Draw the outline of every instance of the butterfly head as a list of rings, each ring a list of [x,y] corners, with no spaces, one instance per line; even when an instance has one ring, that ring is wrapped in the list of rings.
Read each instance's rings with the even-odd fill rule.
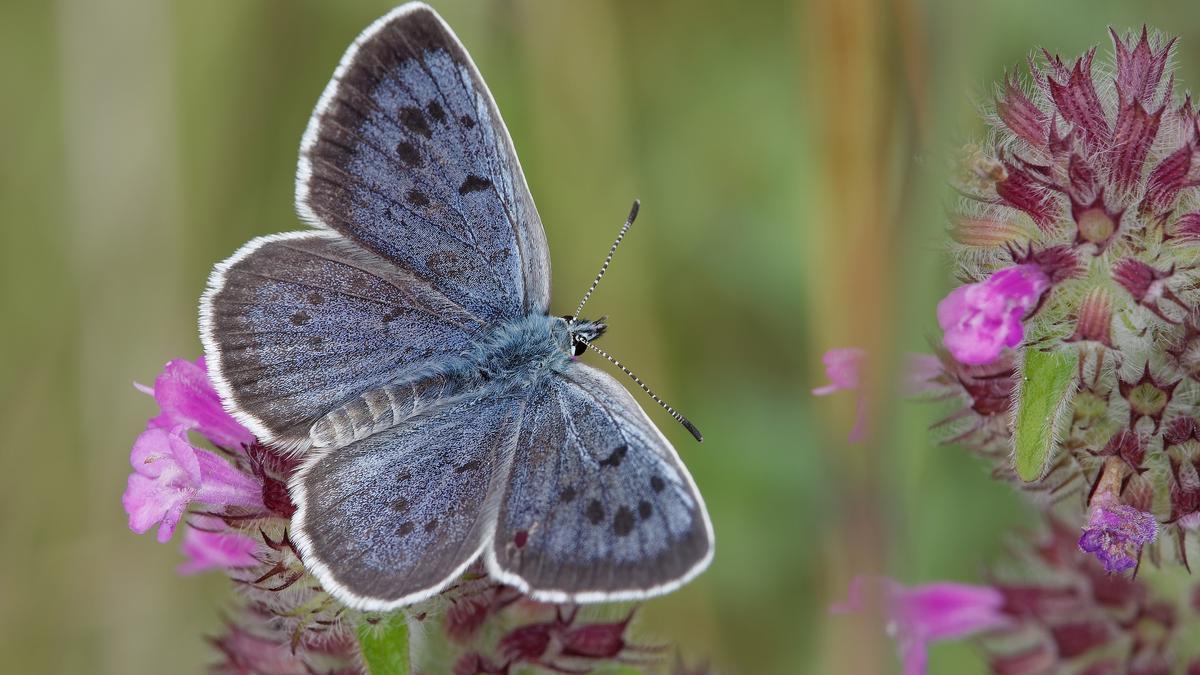
[[[568,315],[561,318],[565,321],[570,341],[569,346],[572,356],[581,356],[586,350],[588,344],[600,338],[608,328],[603,316],[599,320],[577,319]]]

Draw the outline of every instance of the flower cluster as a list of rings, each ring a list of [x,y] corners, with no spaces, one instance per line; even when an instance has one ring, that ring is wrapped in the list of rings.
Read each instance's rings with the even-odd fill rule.
[[[224,411],[201,359],[170,361],[151,387],[137,386],[155,399],[160,410],[134,444],[129,458],[133,468],[122,499],[131,530],[142,535],[157,526],[157,541],[168,542],[181,522],[185,527],[181,549],[186,559],[177,570],[183,575],[221,569],[233,580],[240,597],[223,633],[211,641],[223,658],[215,672],[348,675],[365,672],[356,632],[384,620],[382,615],[349,610],[327,594],[307,571],[287,532],[295,508],[287,491],[287,480],[298,464],[294,456],[263,444]],[[422,640],[443,642],[409,658],[429,672],[504,673],[527,664],[561,672],[584,673],[609,663],[645,664],[655,660],[662,647],[631,643],[628,630],[635,613],[628,609],[620,620],[584,620],[578,608],[548,605],[527,600],[515,590],[489,580],[478,565],[439,596],[404,611],[405,621],[423,627]]]
[[[1003,643],[1015,633],[1039,635],[1032,646],[1017,650],[996,647],[994,673],[1035,675],[1085,663],[1087,673],[1164,672],[1181,608],[1151,599],[1149,589],[1132,579],[1146,558],[1156,566],[1187,568],[1200,518],[1200,210],[1200,118],[1189,96],[1177,94],[1169,60],[1176,42],[1142,31],[1124,37],[1111,30],[1112,62],[1095,64],[1096,48],[1071,61],[1045,51],[1030,57],[1028,82],[1007,76],[985,118],[991,128],[987,143],[967,147],[954,180],[961,199],[951,212],[950,246],[960,284],[936,308],[942,339],[935,349],[936,367],[921,376],[930,399],[956,401],[955,408],[933,426],[942,441],[969,447],[992,464],[993,476],[1018,486],[1051,518],[1054,542],[1032,564],[1045,578],[1075,577],[1073,584],[1017,587],[998,584],[990,589],[932,586],[928,596],[975,602],[970,612],[949,600],[933,616],[914,609],[913,593],[889,583],[881,585],[908,673],[924,672],[924,642],[982,630],[989,645]],[[1017,406],[1034,395],[1053,396],[1044,471],[1036,477],[1015,470]],[[1067,389],[1028,395],[1027,355],[1046,352],[1074,370],[1062,372]],[[1099,652],[1127,638],[1120,659]]]
[[[1200,671],[1200,657],[1196,656],[1182,623],[1197,610],[1190,600],[1199,587],[1189,593],[1186,582],[1165,593],[1139,580],[1108,574],[1097,561],[1078,550],[1074,528],[1050,517],[1041,536],[1020,552],[1023,571],[1017,577],[998,579],[984,586],[943,583],[907,588],[887,579],[855,579],[846,602],[832,606],[834,614],[861,610],[871,602],[879,603],[900,651],[904,675],[922,675],[926,668],[928,642],[977,636],[987,653],[990,671],[996,675],[1050,675],[1069,671],[1092,675],[1145,674],[1181,672],[1173,666],[1190,661],[1188,673]]]

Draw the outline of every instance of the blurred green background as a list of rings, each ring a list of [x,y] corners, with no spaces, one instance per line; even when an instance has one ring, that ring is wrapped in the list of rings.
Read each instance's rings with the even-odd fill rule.
[[[679,645],[684,654],[739,673],[876,673],[896,668],[891,645],[870,618],[827,617],[826,609],[856,572],[886,572],[908,583],[945,579],[976,581],[1028,515],[1006,488],[990,483],[982,465],[956,448],[931,447],[925,430],[936,411],[896,399],[892,382],[903,352],[921,349],[935,327],[933,305],[948,287],[948,268],[940,253],[946,170],[957,146],[983,132],[972,106],[1037,44],[1067,55],[1108,42],[1105,27],[1153,26],[1178,33],[1182,84],[1200,82],[1200,9],[1187,2],[886,0],[522,2],[433,2],[472,51],[510,126],[553,249],[555,307],[566,313],[585,289],[634,197],[642,199],[642,217],[590,307],[612,319],[605,345],[702,427],[707,441],[698,446],[661,411],[650,412],[677,444],[706,497],[719,540],[713,567],[686,589],[646,604],[644,631]],[[215,656],[201,637],[217,630],[229,592],[223,575],[177,578],[178,548],[129,533],[120,505],[130,445],[154,407],[130,382],[150,382],[167,358],[199,355],[195,305],[210,267],[253,235],[297,229],[291,197],[298,141],[311,109],[343,49],[389,2],[84,0],[0,3],[0,317],[0,648],[6,673],[196,673]],[[825,382],[819,355],[841,344],[869,349],[874,437],[864,446],[846,445],[854,397],[813,398],[808,390]],[[980,673],[980,656],[965,643],[934,648],[932,673]]]

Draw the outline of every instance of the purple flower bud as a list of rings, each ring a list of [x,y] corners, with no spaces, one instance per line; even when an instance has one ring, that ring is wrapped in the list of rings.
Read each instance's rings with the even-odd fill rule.
[[[1165,69],[1169,53],[1177,39],[1170,39],[1156,51],[1151,47],[1147,28],[1143,26],[1137,45],[1132,45],[1132,37],[1127,41],[1121,39],[1113,29],[1109,31],[1116,53],[1117,75],[1116,88],[1123,96],[1148,105],[1155,94]]]
[[[1153,541],[1157,535],[1157,522],[1152,514],[1143,512],[1124,504],[1103,503],[1093,506],[1088,524],[1084,529],[1078,543],[1080,549],[1095,556],[1109,573],[1119,573],[1132,569],[1137,565],[1143,546]]]
[[[1096,51],[1094,47],[1076,61],[1072,69],[1068,71],[1059,57],[1046,54],[1050,70],[1045,79],[1051,97],[1063,118],[1081,132],[1089,151],[1095,152],[1104,150],[1109,143],[1110,132],[1103,107],[1096,92],[1091,71],[1091,65]]]
[[[255,555],[259,548],[259,542],[236,531],[228,529],[220,519],[211,517],[198,517],[185,532],[182,550],[189,560],[178,567],[177,572],[187,575],[214,569],[230,569],[257,565],[259,562]]]
[[[1127,258],[1120,261],[1114,266],[1112,274],[1114,279],[1132,295],[1135,301],[1149,309],[1156,315],[1168,323],[1178,323],[1178,320],[1168,316],[1160,304],[1161,300],[1167,300],[1182,308],[1188,307],[1166,284],[1175,273],[1174,265],[1165,270],[1159,270],[1139,260]]]
[[[907,588],[889,579],[876,579],[857,577],[850,585],[847,602],[834,604],[829,610],[836,614],[862,611],[869,602],[868,594],[880,595],[888,625],[888,630],[896,639],[905,675],[922,675],[926,672],[928,643],[936,640],[960,638],[1006,626],[1012,621],[1004,612],[1005,597],[997,588],[950,583],[939,583]]]
[[[964,364],[979,365],[990,363],[998,358],[1003,348],[1019,346],[1024,337],[1022,321],[1026,314],[1035,307],[1050,283],[1045,273],[1036,265],[1018,265],[995,272],[985,281],[957,288],[939,303],[937,313],[939,323],[945,333],[943,342],[955,358]]]
[[[160,542],[168,541],[189,503],[196,501],[216,507],[239,506],[262,509],[261,486],[214,453],[193,447],[188,443],[183,425],[169,431],[159,428],[146,429],[135,441],[130,457],[134,472],[129,477],[122,503],[129,517],[129,529],[141,535],[155,525],[159,525],[157,537]]]
[[[236,450],[255,441],[253,434],[242,426],[223,409],[220,398],[206,374],[205,360],[202,355],[194,362],[183,359],[175,359],[167,363],[162,372],[156,379],[153,388],[138,386],[140,390],[153,396],[161,409],[161,413],[150,420],[147,428],[172,429],[178,426],[197,431],[214,444],[220,447]]]
[[[1112,300],[1108,291],[1101,287],[1096,287],[1091,290],[1082,302],[1077,314],[1075,331],[1067,340],[1071,342],[1086,341],[1097,342],[1111,349],[1114,348],[1112,333]]]
[[[1043,231],[1052,228],[1060,213],[1060,208],[1054,199],[1054,194],[1043,177],[1046,171],[1046,167],[1038,167],[1019,162],[1004,162],[1005,178],[996,184],[996,193],[1005,203],[1027,214]]]
[[[1001,119],[1011,131],[1034,147],[1044,147],[1048,144],[1049,130],[1049,116],[1035,105],[1021,88],[1016,77],[1006,77],[1003,97],[997,100],[996,109]]]
[[[1101,619],[1085,619],[1068,622],[1050,627],[1050,633],[1061,659],[1071,659],[1107,644],[1111,641],[1114,632],[1112,624],[1108,621]]]

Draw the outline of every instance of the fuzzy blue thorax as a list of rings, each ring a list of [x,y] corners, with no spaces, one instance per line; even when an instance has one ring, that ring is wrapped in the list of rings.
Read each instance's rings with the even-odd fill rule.
[[[600,336],[605,328],[603,323],[583,320],[572,323],[566,318],[543,315],[528,315],[500,325],[482,339],[472,351],[465,356],[470,368],[477,377],[488,380],[512,381],[516,384],[531,384],[547,374],[562,370],[581,350],[580,339],[589,341]]]

